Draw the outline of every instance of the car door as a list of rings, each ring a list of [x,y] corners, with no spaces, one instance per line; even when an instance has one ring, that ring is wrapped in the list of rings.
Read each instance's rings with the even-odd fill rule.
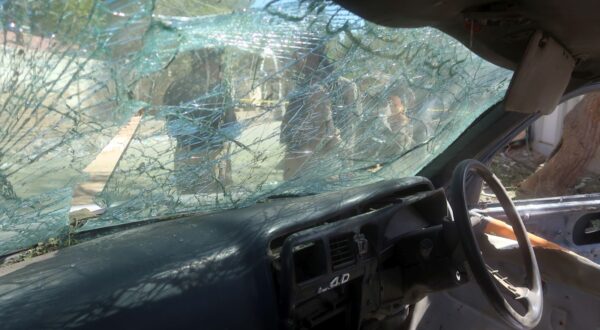
[[[516,200],[514,202],[529,232],[555,243],[577,254],[600,264],[600,193],[553,197]],[[499,219],[505,220],[504,212],[498,204],[492,203],[479,210],[483,214]]]

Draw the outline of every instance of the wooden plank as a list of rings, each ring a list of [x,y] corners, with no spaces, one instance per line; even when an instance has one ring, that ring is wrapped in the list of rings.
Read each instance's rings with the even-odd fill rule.
[[[97,156],[96,158],[85,167],[83,171],[88,175],[88,180],[77,185],[74,191],[73,199],[71,204],[73,209],[83,205],[94,205],[94,197],[98,194],[103,191],[107,183],[129,145],[139,127],[143,114],[142,110],[133,116],[126,125],[122,127],[119,131]]]

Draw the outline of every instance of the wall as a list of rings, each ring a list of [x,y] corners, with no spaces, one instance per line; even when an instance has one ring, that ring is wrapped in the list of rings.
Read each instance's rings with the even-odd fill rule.
[[[580,101],[582,97],[576,97],[560,104],[551,114],[543,116],[536,121],[532,126],[533,134],[533,139],[532,148],[536,151],[548,157],[558,145],[561,139],[563,128],[563,120],[567,113],[572,110],[575,105]]]

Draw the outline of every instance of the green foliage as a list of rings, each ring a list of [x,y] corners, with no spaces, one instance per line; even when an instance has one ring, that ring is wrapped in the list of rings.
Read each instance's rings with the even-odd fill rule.
[[[155,12],[160,15],[177,16],[194,16],[211,15],[231,13],[231,12],[244,9],[249,7],[251,0],[169,0],[156,0]]]
[[[33,34],[40,35],[54,34],[65,39],[70,39],[95,25],[101,25],[103,16],[97,5],[95,0],[53,0],[43,1],[29,0],[19,4],[21,10],[26,11],[29,22],[29,26]]]

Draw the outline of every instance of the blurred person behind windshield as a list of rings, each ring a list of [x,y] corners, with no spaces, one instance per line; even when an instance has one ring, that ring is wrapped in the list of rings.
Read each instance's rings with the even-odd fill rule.
[[[190,66],[191,70],[171,83],[167,89],[163,98],[164,104],[171,106],[167,118],[167,127],[170,135],[176,139],[176,148],[174,158],[174,164],[176,187],[181,194],[193,194],[203,192],[219,192],[232,183],[231,163],[229,157],[230,142],[233,137],[229,134],[236,121],[234,106],[229,85],[223,78],[223,50],[215,48],[191,51]]]
[[[362,114],[362,105],[357,84],[353,80],[339,75],[333,82],[330,87],[330,94],[332,101],[332,117],[335,128],[339,130],[341,139],[343,142],[344,150],[352,152],[358,146],[356,142],[357,125],[361,118]],[[341,155],[343,160],[347,160],[352,155]],[[350,162],[346,162],[345,165],[350,165]]]
[[[324,45],[310,46],[295,53],[297,60],[294,67],[294,75],[295,87],[291,94],[281,125],[280,141],[286,147],[283,162],[283,179],[287,180],[294,177],[306,166],[308,161],[331,150],[340,142],[339,131],[335,128],[332,116],[332,101],[326,81],[331,71],[330,63],[326,58]]]
[[[364,162],[368,164],[388,162],[399,150],[407,150],[415,144],[416,135],[414,134],[415,118],[410,115],[413,110],[415,102],[413,92],[407,83],[382,72],[375,72],[365,76],[359,82],[359,88],[362,98],[362,107],[359,118],[356,122],[354,138],[355,144],[353,159]]]

